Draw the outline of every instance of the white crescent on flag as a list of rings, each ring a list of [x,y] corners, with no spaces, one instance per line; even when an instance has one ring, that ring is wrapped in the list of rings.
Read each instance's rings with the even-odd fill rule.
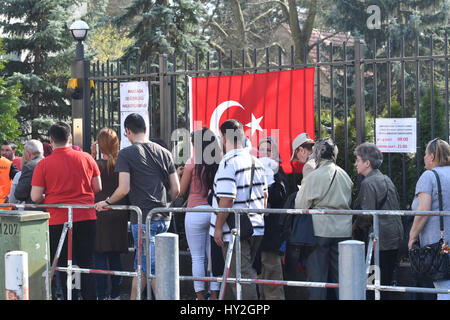
[[[231,100],[223,102],[216,107],[211,115],[209,128],[213,131],[216,136],[219,136],[219,124],[222,114],[229,108],[234,106],[238,106],[244,110],[246,109],[238,102]]]

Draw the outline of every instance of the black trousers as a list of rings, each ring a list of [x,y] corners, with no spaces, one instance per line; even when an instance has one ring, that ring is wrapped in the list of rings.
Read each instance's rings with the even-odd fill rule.
[[[338,243],[342,241],[348,240],[351,238],[338,238],[316,237],[316,243],[306,260],[306,273],[308,282],[326,282],[330,281],[333,283],[339,283]],[[327,290],[324,288],[309,288],[309,300],[327,300]],[[339,289],[335,289],[336,298],[338,298]]]
[[[87,220],[89,221],[73,222],[72,243],[72,265],[76,265],[81,268],[92,269],[94,265],[93,262],[93,256],[95,243],[96,227],[96,220]],[[94,274],[89,274],[81,273],[81,295],[84,300],[96,300],[95,278]],[[52,225],[49,227],[50,239],[50,249],[51,259],[50,263],[52,264],[57,250],[63,228],[63,225]],[[58,262],[58,266],[63,267],[67,267],[67,242],[68,244],[67,233],[60,255]],[[67,272],[60,272],[62,289],[63,291],[64,299],[67,299]],[[77,295],[72,295],[74,299]]]
[[[396,266],[398,253],[398,248],[393,250],[380,250],[379,253],[380,262],[379,260],[380,268],[380,284],[382,285],[391,286],[393,278],[393,273]],[[389,300],[391,296],[391,293],[387,291],[380,291],[380,300]],[[366,300],[374,300],[374,291],[368,290],[366,293]],[[374,265],[374,253],[372,253],[372,257],[371,264]]]

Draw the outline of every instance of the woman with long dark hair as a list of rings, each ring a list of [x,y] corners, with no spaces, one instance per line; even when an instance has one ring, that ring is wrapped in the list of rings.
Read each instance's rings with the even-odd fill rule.
[[[193,132],[191,136],[191,140],[194,147],[194,156],[189,159],[184,167],[177,168],[178,173],[181,179],[180,186],[180,195],[184,195],[189,191],[187,208],[212,208],[208,203],[208,196],[213,188],[214,179],[220,160],[221,154],[219,145],[216,137],[212,131],[205,127],[204,128]],[[210,226],[210,212],[187,212],[185,218],[185,227],[186,235],[192,259],[192,274],[196,277],[205,277],[205,264],[209,260],[210,244],[209,228]],[[205,300],[205,282],[201,281],[194,281],[194,288],[198,300]],[[211,299],[216,299],[220,284],[216,282],[211,282],[210,286],[211,292]]]

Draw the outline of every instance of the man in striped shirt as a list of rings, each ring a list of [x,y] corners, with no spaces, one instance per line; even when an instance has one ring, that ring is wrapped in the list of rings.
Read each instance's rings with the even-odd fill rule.
[[[248,151],[243,148],[244,134],[243,126],[239,121],[232,119],[223,123],[220,127],[225,155],[219,165],[216,175],[215,174],[213,208],[247,208],[262,209],[266,208],[268,194],[267,182],[264,174],[265,170],[263,165],[258,159],[254,158],[254,171],[253,186],[250,193],[250,185],[252,162],[252,157]],[[249,278],[256,279],[257,275],[252,265],[264,233],[264,219],[262,214],[253,213],[249,215],[254,231],[252,236],[247,239],[241,239],[241,272],[242,278]],[[230,229],[226,221],[229,213],[213,213],[211,217],[211,225],[210,232],[218,246],[222,247],[222,252],[225,258],[231,237]],[[257,300],[256,284],[242,286],[242,298],[248,300]],[[235,251],[232,257],[229,277],[235,277]],[[234,284],[231,288],[236,296]]]

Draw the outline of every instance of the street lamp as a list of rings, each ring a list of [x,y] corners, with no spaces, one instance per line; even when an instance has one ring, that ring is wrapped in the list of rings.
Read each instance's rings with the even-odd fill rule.
[[[86,22],[85,22],[81,20],[76,20],[78,21],[73,22],[71,26],[70,27],[71,32],[75,40],[80,41],[84,41],[87,35],[89,28],[89,27]]]
[[[81,146],[84,151],[88,152],[90,149],[91,125],[90,120],[90,85],[88,77],[89,77],[89,62],[84,57],[84,47],[82,42],[86,39],[89,28],[86,22],[77,19],[69,28],[74,38],[77,42],[76,49],[76,56],[71,67],[72,77],[69,81],[68,88],[72,89],[72,109],[73,131],[73,144],[76,145]]]
[[[84,59],[84,49],[82,43],[86,38],[89,30],[89,27],[86,22],[85,22],[81,20],[76,20],[78,21],[73,22],[69,29],[70,29],[72,35],[76,41],[78,41],[76,48],[76,60],[80,60]]]

